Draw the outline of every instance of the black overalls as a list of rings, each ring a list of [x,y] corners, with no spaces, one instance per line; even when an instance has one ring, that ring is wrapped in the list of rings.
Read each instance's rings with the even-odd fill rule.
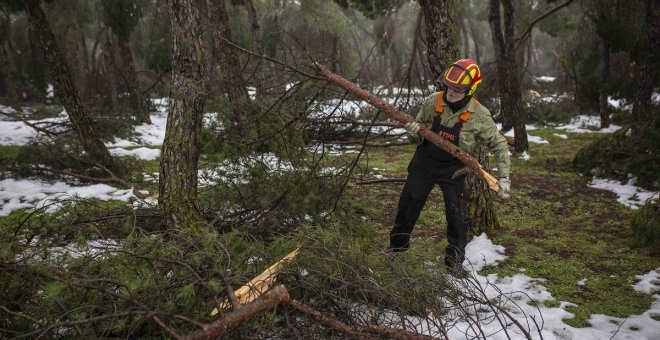
[[[451,266],[462,263],[467,242],[467,212],[461,211],[459,203],[464,190],[464,176],[451,180],[453,173],[464,166],[460,161],[442,149],[425,140],[418,147],[408,167],[408,176],[400,197],[396,219],[390,235],[390,248],[394,251],[402,251],[408,248],[411,233],[430,192],[435,184],[439,185],[443,193],[447,223],[447,236],[449,244],[446,249],[445,264]],[[440,92],[431,130],[458,146],[460,132],[464,124],[469,118],[471,112],[467,111],[461,114],[458,122],[452,127],[446,127],[441,124],[441,117],[444,110],[442,103],[444,94]],[[467,104],[474,108],[477,100],[473,99]]]

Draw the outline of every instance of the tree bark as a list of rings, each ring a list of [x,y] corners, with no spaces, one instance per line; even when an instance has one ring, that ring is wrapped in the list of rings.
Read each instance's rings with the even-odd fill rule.
[[[247,136],[248,132],[247,121],[249,117],[249,112],[248,108],[250,101],[245,82],[242,76],[241,65],[238,55],[233,48],[226,43],[224,39],[232,41],[232,37],[229,22],[228,15],[225,6],[225,0],[207,0],[207,4],[212,24],[213,46],[213,55],[219,62],[219,71],[222,82],[223,92],[227,94],[228,99],[231,105],[231,110],[229,110],[230,118],[242,136]]]
[[[199,153],[199,133],[201,129],[206,89],[206,71],[204,65],[204,52],[201,41],[202,31],[197,1],[191,0],[168,0],[173,40],[173,60],[171,98],[165,137],[162,149],[159,188],[159,203],[164,213],[167,227],[175,230],[190,229],[194,232],[205,224],[200,214],[197,203],[197,177]]]
[[[609,115],[607,109],[607,102],[609,82],[610,64],[610,48],[609,44],[605,39],[601,39],[602,41],[602,51],[601,49],[602,57],[602,62],[600,88],[599,108],[599,112],[601,120],[601,128],[606,128],[610,126]]]
[[[486,184],[470,173],[466,178],[466,187],[464,201],[465,199],[466,209],[469,217],[468,222],[468,228],[470,235],[479,235],[484,232],[489,233],[498,228],[499,224],[493,204],[491,204],[493,197]],[[486,164],[488,151],[485,146],[478,146],[474,156],[478,160],[480,164]]]
[[[635,132],[639,132],[644,127],[649,124],[658,116],[658,112],[653,110],[652,101],[652,96],[654,89],[654,82],[658,78],[660,63],[660,4],[655,0],[645,0],[646,20],[646,40],[644,44],[644,54],[638,67],[635,77],[637,89],[633,104],[633,112],[632,110],[633,121],[632,126]]]
[[[319,73],[326,77],[326,80],[354,94],[385,113],[402,124],[414,121],[414,119],[405,113],[396,109],[371,93],[361,88],[338,75],[331,72],[324,66],[318,63],[314,63],[313,65]],[[466,165],[476,176],[487,182],[490,188],[497,192],[499,188],[497,180],[492,176],[484,171],[477,160],[452,143],[441,137],[426,127],[420,126],[419,135],[446,151]]]
[[[79,137],[83,147],[91,159],[116,172],[119,170],[108,150],[96,133],[94,129],[95,124],[82,104],[72,79],[71,74],[63,55],[56,43],[55,38],[45,15],[39,4],[39,0],[22,0],[30,25],[38,35],[44,48],[45,57],[49,64],[57,89],[57,93],[67,112],[70,120]]]
[[[515,135],[515,150],[518,152],[526,151],[528,147],[527,135],[525,125],[525,117],[522,105],[522,99],[516,57],[516,50],[514,42],[515,31],[514,26],[514,9],[511,0],[490,0],[490,5],[489,22],[491,30],[495,54],[497,68],[500,97],[501,112],[503,119],[502,131],[506,131],[513,128]],[[504,9],[504,32],[502,32],[500,17],[500,1],[503,5]]]
[[[479,45],[478,37],[475,33],[474,25],[472,23],[468,18],[468,22],[470,27],[470,31],[473,39],[475,50],[475,59],[477,62],[477,64],[481,65],[481,57]]]
[[[105,32],[105,38],[104,49],[100,54],[101,64],[103,67],[105,77],[105,81],[109,95],[104,96],[110,100],[110,108],[114,114],[119,114],[120,111],[119,104],[117,72],[116,63],[114,59],[114,50],[112,40],[113,36],[107,29]],[[101,91],[103,91],[103,87],[101,87]]]
[[[0,92],[0,95],[5,95],[9,103],[15,103],[20,100],[19,93],[15,85],[17,80],[14,69],[11,64],[8,51],[5,47],[5,43],[8,43],[10,38],[10,14],[3,10],[0,10],[0,89],[5,92]]]
[[[450,10],[451,0],[419,0],[420,7],[424,16],[426,32],[427,54],[428,61],[433,74],[434,80],[438,79],[448,65],[458,59],[459,52],[456,42],[455,44],[453,23],[450,14]]]
[[[135,116],[139,122],[144,123],[151,124],[151,121],[149,111],[149,104],[142,93],[135,68],[131,49],[127,41],[123,41],[120,36],[118,41],[120,57],[125,68],[125,79],[127,88],[130,94],[133,108],[136,111]]]
[[[243,0],[247,10],[250,23],[252,42],[252,50],[256,53],[260,55],[264,54],[261,42],[261,30],[256,9],[253,0]],[[254,77],[253,77],[256,89],[257,99],[259,96],[259,94],[263,93],[264,89],[263,90],[264,85],[259,74],[258,74]]]

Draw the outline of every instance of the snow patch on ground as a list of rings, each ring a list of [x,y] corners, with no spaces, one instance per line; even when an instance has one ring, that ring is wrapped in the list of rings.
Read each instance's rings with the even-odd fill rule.
[[[482,234],[473,238],[466,247],[466,258],[463,263],[464,266],[475,272],[477,272],[488,266],[496,265],[498,262],[507,258],[504,254],[505,250],[504,246],[493,244],[486,234],[482,232]]]
[[[636,178],[632,178],[625,184],[619,181],[611,179],[606,179],[594,177],[588,186],[592,188],[607,190],[613,192],[618,195],[617,201],[633,209],[637,209],[645,204],[648,200],[656,200],[659,196],[659,192],[650,192],[634,185]]]
[[[640,280],[640,281],[633,285],[633,289],[639,292],[650,294],[653,292],[660,290],[660,267],[657,268],[643,275],[637,275],[636,278]]]
[[[540,137],[527,134],[527,138],[529,143],[542,144],[549,144],[549,142]],[[513,129],[511,129],[504,134],[504,136],[509,137],[515,137],[515,133]],[[538,129],[535,125],[525,125],[526,131],[532,131]],[[498,130],[501,130],[502,126],[501,122],[496,124]]]
[[[8,121],[4,120],[0,122],[0,129],[1,133],[0,140],[0,145],[24,145],[29,142],[46,136],[41,134],[21,121]],[[62,111],[56,118],[47,118],[39,120],[28,120],[29,123],[37,125],[52,123],[68,123],[69,120],[66,111]],[[9,113],[18,113],[16,110],[3,106],[2,111]]]
[[[122,148],[113,148],[109,150],[112,155],[121,156],[132,156],[144,160],[152,160],[160,158],[161,150],[157,149],[142,147],[139,148],[135,148],[130,150]]]
[[[46,211],[55,211],[61,207],[61,201],[76,197],[83,198],[96,198],[104,201],[113,200],[127,201],[134,196],[131,189],[118,189],[105,184],[96,184],[84,186],[72,186],[62,182],[50,183],[39,180],[21,179],[19,180],[11,179],[0,180],[0,216],[7,216],[13,211],[24,208],[39,208],[46,207]]]
[[[573,118],[569,124],[562,125],[555,127],[556,129],[565,130],[569,132],[578,133],[589,133],[593,132],[604,133],[609,133],[617,131],[621,129],[621,126],[616,125],[612,124],[607,128],[603,129],[600,128],[600,117],[598,116],[579,115]]]
[[[515,302],[507,303],[505,306],[518,322],[525,326],[533,339],[563,340],[568,339],[582,340],[619,339],[657,339],[657,334],[660,334],[660,322],[652,318],[660,316],[660,295],[653,295],[655,300],[650,309],[640,315],[631,315],[626,318],[621,318],[598,314],[591,315],[589,322],[591,327],[575,328],[564,323],[562,319],[568,319],[575,316],[565,309],[576,304],[560,300],[560,307],[545,307],[542,302],[554,300],[551,293],[541,284],[546,280],[538,278],[532,278],[523,274],[517,274],[511,277],[499,278],[496,274],[480,275],[475,272],[487,266],[494,265],[506,258],[503,247],[492,243],[485,234],[473,238],[466,248],[467,259],[464,263],[473,273],[481,287],[485,287],[486,296],[492,300],[504,296]],[[498,322],[480,324],[488,339],[526,339],[514,323],[507,322],[508,337],[502,330]],[[649,294],[660,289],[660,268],[638,277],[642,280],[634,288]],[[448,332],[451,339],[480,338],[466,322],[460,322]],[[437,335],[437,329],[425,320],[410,316],[405,318],[412,320],[411,325],[418,325],[418,331]],[[539,334],[531,322],[533,316],[542,328]],[[586,285],[586,279],[577,282]],[[525,320],[524,315],[530,318]]]

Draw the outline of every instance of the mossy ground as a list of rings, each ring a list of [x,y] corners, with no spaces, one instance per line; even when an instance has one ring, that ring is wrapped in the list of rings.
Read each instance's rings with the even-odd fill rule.
[[[589,314],[603,314],[625,318],[632,314],[640,314],[649,308],[652,302],[651,295],[635,292],[631,286],[639,275],[658,267],[660,255],[652,248],[634,248],[630,222],[633,210],[618,203],[614,193],[587,187],[588,178],[580,175],[570,166],[576,152],[595,138],[595,134],[577,134],[551,129],[542,129],[529,132],[548,140],[550,144],[531,144],[528,152],[532,158],[526,161],[512,156],[512,199],[505,202],[496,200],[495,204],[501,227],[488,237],[495,243],[505,247],[507,258],[496,267],[486,268],[482,274],[495,273],[501,277],[513,275],[522,271],[530,277],[547,279],[543,284],[557,301],[546,302],[547,306],[557,307],[560,301],[568,301],[578,305],[567,309],[576,316],[564,321],[570,325],[579,327],[588,326]],[[388,240],[388,233],[395,216],[399,193],[404,184],[400,182],[357,186],[348,194],[364,202],[369,219],[379,226],[374,247],[386,247]],[[434,251],[446,244],[446,226],[442,197],[439,189],[434,188],[416,226],[412,239],[412,249],[432,247]],[[390,177],[405,178],[407,164],[414,151],[413,145],[369,150],[369,168],[379,168],[374,173]],[[569,135],[566,140],[555,134]],[[585,279],[583,286],[577,282]]]

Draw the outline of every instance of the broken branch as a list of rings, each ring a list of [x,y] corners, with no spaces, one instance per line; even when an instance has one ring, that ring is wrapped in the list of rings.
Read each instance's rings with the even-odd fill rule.
[[[262,295],[253,302],[245,305],[238,309],[226,314],[221,318],[210,324],[202,325],[202,329],[189,334],[178,339],[192,340],[203,339],[209,339],[217,337],[225,333],[229,330],[235,327],[257,315],[273,308],[278,304],[289,300],[289,295],[287,290],[283,285],[279,285]]]

